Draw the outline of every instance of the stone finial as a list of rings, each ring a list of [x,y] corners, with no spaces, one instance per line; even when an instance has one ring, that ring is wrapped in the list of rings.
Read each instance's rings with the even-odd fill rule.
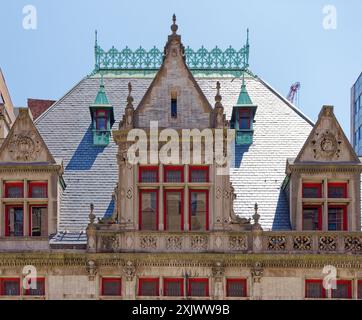
[[[217,81],[216,85],[217,93],[215,97],[215,103],[216,101],[215,107],[222,107],[221,103],[222,97],[220,93],[220,90],[221,86],[219,81]]]
[[[254,208],[255,213],[254,214],[252,217],[254,221],[254,223],[252,227],[253,230],[262,230],[262,228],[259,222],[260,218],[260,214],[258,212],[258,205],[259,204],[255,203]]]
[[[132,96],[132,85],[130,81],[128,84],[128,92],[127,103],[127,107],[133,108],[133,102],[134,100]]]
[[[94,210],[94,205],[92,202],[90,205],[90,213],[89,215],[90,225],[93,225],[96,217],[93,212]]]
[[[173,25],[172,23],[171,28],[172,34],[174,34],[175,35],[178,29],[178,25],[176,23],[176,16],[174,13],[172,18],[173,22]]]

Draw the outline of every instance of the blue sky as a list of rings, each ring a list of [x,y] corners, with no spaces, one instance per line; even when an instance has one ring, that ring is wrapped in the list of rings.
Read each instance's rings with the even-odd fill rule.
[[[95,28],[99,33],[99,43],[105,50],[112,46],[137,48],[141,45],[146,48],[156,46],[162,49],[170,31],[171,17],[175,11],[183,44],[196,48],[203,45],[209,49],[217,45],[223,49],[230,45],[238,49],[245,43],[246,27],[250,28],[250,69],[286,96],[292,83],[297,81],[301,82],[299,108],[315,121],[323,104],[332,104],[339,119],[349,138],[350,89],[362,70],[362,59],[361,22],[362,0],[293,0],[226,0],[222,1],[200,0],[167,1],[163,0],[143,1],[101,0],[26,0],[2,1],[0,9],[1,29],[0,66],[3,70],[15,106],[26,106],[26,98],[59,99],[76,83],[93,70],[94,62],[93,48]],[[23,25],[23,7],[30,4],[37,8],[38,25],[36,30],[24,30]],[[327,30],[323,29],[323,8],[327,5],[334,5],[337,11],[337,29]]]

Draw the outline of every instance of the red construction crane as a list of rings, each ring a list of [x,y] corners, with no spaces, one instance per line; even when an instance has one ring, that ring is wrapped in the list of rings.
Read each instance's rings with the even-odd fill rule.
[[[288,101],[294,104],[294,101],[297,100],[298,100],[298,92],[301,86],[299,82],[293,83],[288,94],[287,99]]]

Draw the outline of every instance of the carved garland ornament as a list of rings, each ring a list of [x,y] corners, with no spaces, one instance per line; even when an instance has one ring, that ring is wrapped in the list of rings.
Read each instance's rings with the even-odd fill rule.
[[[9,153],[11,158],[16,161],[32,161],[36,160],[38,156],[42,149],[42,144],[40,140],[37,136],[35,132],[29,131],[24,131],[15,134],[12,138],[9,143]]]

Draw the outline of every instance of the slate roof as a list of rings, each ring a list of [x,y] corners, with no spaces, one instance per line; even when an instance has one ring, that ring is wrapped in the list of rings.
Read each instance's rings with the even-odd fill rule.
[[[89,105],[93,103],[99,88],[100,78],[95,75],[83,79],[61,99],[38,118],[36,124],[54,157],[63,159],[65,168],[64,179],[67,186],[62,198],[58,231],[79,232],[87,227],[90,202],[94,203],[96,216],[101,217],[112,212],[114,208],[112,193],[116,184],[118,171],[116,158],[117,148],[113,141],[106,147],[97,147],[92,144],[91,119]],[[246,87],[252,101],[257,107],[254,128],[254,143],[249,147],[236,147],[236,167],[231,170],[231,179],[237,195],[234,212],[248,218],[253,214],[254,203],[258,203],[261,217],[260,221],[264,229],[289,229],[289,213],[287,200],[281,188],[285,175],[285,167],[286,159],[296,157],[312,128],[312,122],[262,80],[246,77]],[[109,101],[114,107],[115,122],[112,129],[116,129],[122,117],[126,103],[128,81],[132,81],[134,106],[138,105],[152,80],[153,76],[134,76],[108,75],[104,77],[105,90]],[[216,81],[220,81],[221,85],[222,102],[228,119],[230,119],[233,105],[237,102],[241,86],[241,79],[224,76],[196,77],[196,80],[212,106],[214,106]]]

